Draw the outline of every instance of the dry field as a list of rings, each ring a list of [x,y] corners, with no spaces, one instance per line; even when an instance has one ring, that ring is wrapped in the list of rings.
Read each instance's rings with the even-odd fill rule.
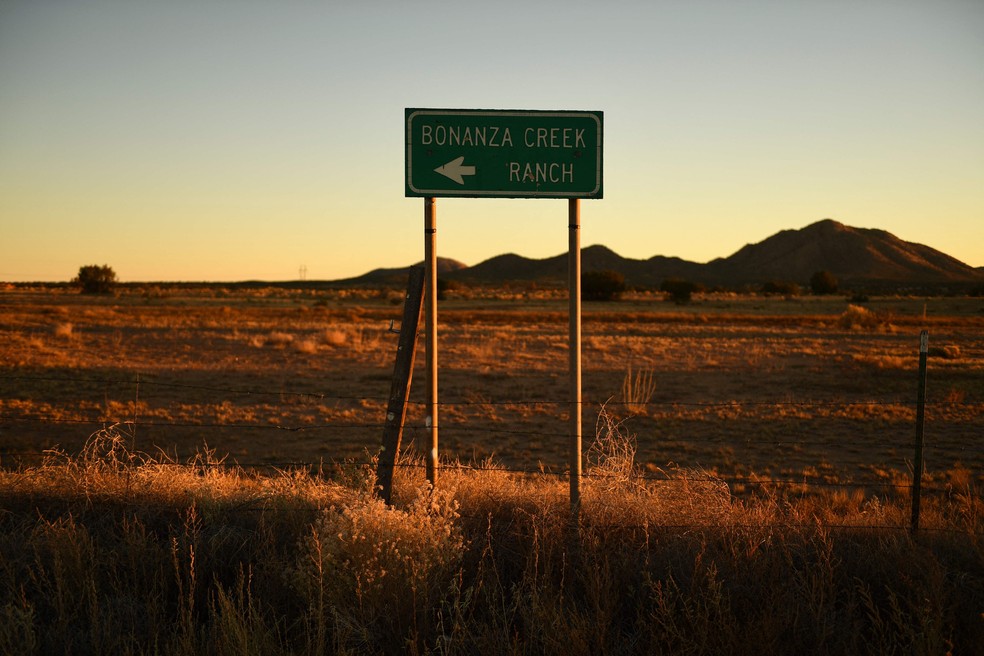
[[[656,477],[674,468],[700,469],[728,480],[734,493],[769,480],[790,481],[804,487],[847,484],[869,487],[909,483],[915,428],[919,331],[930,331],[925,457],[930,489],[984,484],[984,303],[979,299],[876,298],[856,308],[843,298],[706,297],[683,307],[641,295],[615,304],[585,303],[583,319],[584,446],[587,459],[598,421],[613,423],[635,442],[638,472]],[[7,289],[0,296],[0,465],[32,464],[46,448],[78,453],[92,432],[119,423],[133,450],[185,460],[206,445],[229,463],[319,466],[345,460],[366,461],[378,451],[397,340],[389,325],[401,315],[402,294],[395,291],[319,291],[128,288],[111,297],[82,296],[70,291]],[[441,459],[469,463],[492,460],[508,468],[563,472],[567,458],[567,308],[560,292],[497,291],[450,298],[440,304]],[[423,347],[421,341],[404,445],[411,450],[423,439]]]
[[[397,338],[388,325],[402,313],[397,292],[230,291],[203,289],[125,291],[113,298],[18,289],[0,295],[0,653],[153,654],[906,654],[979,653],[984,636],[984,480],[984,318],[980,301],[964,299],[877,299],[860,309],[840,299],[705,298],[683,309],[646,296],[584,307],[585,477],[580,511],[572,516],[563,477],[566,443],[567,313],[560,293],[526,292],[449,299],[441,304],[441,444],[444,463],[476,464],[445,469],[435,490],[425,483],[413,440],[422,437],[421,384],[412,392],[407,465],[395,474],[393,508],[376,497],[372,456],[378,451]],[[909,532],[909,471],[914,439],[919,330],[931,334],[926,435],[927,489],[919,531]]]

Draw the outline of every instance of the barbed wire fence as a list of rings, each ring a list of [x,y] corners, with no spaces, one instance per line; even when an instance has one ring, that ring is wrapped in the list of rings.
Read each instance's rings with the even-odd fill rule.
[[[87,436],[114,425],[132,433],[151,430],[164,437],[168,431],[188,429],[201,433],[228,434],[229,430],[316,435],[320,433],[360,434],[363,444],[372,445],[372,436],[381,437],[385,423],[382,415],[387,396],[322,393],[280,386],[276,389],[245,386],[206,385],[170,380],[155,375],[107,376],[34,375],[13,373],[0,376],[0,383],[9,388],[19,385],[52,385],[96,393],[110,391],[130,399],[124,410],[68,413],[3,411],[0,415],[0,428],[9,434],[24,426],[62,426]],[[175,391],[188,395],[205,392],[221,396],[220,401],[251,399],[279,403],[302,402],[378,405],[379,421],[275,422],[208,420],[198,417],[161,419],[141,416],[141,399],[153,389]],[[917,424],[913,423],[908,438],[885,440],[892,448],[905,447],[912,449],[912,461],[905,457],[899,464],[910,468],[911,481],[870,479],[830,480],[821,474],[781,477],[750,474],[701,474],[699,468],[687,472],[691,480],[712,480],[747,489],[785,488],[794,492],[814,488],[869,489],[885,494],[911,495],[917,506],[920,494],[947,494],[947,486],[927,484],[914,472],[921,471],[919,449],[957,454],[960,459],[972,460],[984,451],[984,435],[974,432],[955,439],[932,439],[920,448],[916,443]],[[962,399],[927,401],[914,395],[910,398],[874,399],[774,399],[710,401],[665,400],[644,402],[644,411],[671,413],[683,410],[741,412],[769,407],[790,410],[821,410],[845,413],[856,408],[898,407],[914,410],[923,407],[974,405]],[[801,448],[811,446],[850,448],[855,440],[813,437],[801,433],[762,437],[687,436],[687,440],[723,447]],[[305,469],[322,472],[337,467],[372,467],[371,449],[367,449],[363,458],[331,458],[312,461],[285,459],[260,460],[222,459],[207,466],[252,469]],[[520,425],[496,426],[449,422],[441,424],[442,435],[496,435],[530,439],[567,438],[567,432],[536,429]],[[534,466],[516,466],[491,462],[467,464],[455,459],[455,453],[446,453],[439,466],[443,469],[563,478],[567,470],[538,464]],[[501,408],[558,409],[558,417],[570,403],[565,400],[520,398],[441,401],[444,409],[478,409],[489,413]],[[0,467],[20,467],[38,463],[51,454],[50,450],[0,446]],[[585,412],[600,414],[640,403],[610,399],[583,402]],[[636,468],[628,475],[635,481],[646,483],[673,480],[673,476],[658,468],[654,472]],[[408,444],[428,429],[422,421],[407,421]],[[609,476],[605,471],[589,467],[582,476],[589,480]],[[411,469],[423,468],[424,464],[404,457],[396,466]],[[632,423],[631,415],[617,424]],[[422,406],[424,402],[410,401],[411,405]],[[176,457],[172,464],[182,466]],[[171,405],[181,406],[181,399]]]

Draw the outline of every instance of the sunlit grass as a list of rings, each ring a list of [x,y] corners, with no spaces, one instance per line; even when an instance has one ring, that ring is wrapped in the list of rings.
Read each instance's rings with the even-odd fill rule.
[[[374,496],[372,468],[349,467],[334,471],[333,480],[305,470],[258,475],[230,466],[208,449],[186,462],[128,450],[130,436],[116,428],[98,432],[77,457],[54,452],[38,467],[0,473],[4,510],[0,519],[0,653],[25,653],[237,654],[406,653],[758,654],[763,653],[968,653],[984,639],[980,615],[984,577],[984,506],[967,471],[952,471],[950,494],[925,501],[922,534],[909,534],[907,501],[843,489],[802,498],[767,491],[737,501],[711,472],[667,468],[657,477],[640,477],[632,439],[610,416],[601,416],[588,454],[580,513],[573,521],[564,478],[548,474],[520,475],[505,471],[493,461],[444,468],[436,491],[427,486],[418,461],[405,460],[397,473],[393,509]]]
[[[639,415],[647,413],[647,405],[652,398],[656,390],[656,384],[654,380],[654,372],[650,370],[633,371],[631,366],[629,366],[622,384],[621,399],[626,412]]]

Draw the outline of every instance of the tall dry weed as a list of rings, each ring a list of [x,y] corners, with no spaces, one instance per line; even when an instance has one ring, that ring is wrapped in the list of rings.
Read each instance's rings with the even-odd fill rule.
[[[628,526],[644,526],[666,524],[681,526],[703,526],[723,522],[730,509],[731,497],[727,484],[718,478],[702,470],[679,468],[658,469],[659,476],[645,475],[635,466],[636,445],[635,438],[603,408],[598,417],[594,439],[586,453],[586,487],[585,513],[594,520]]]
[[[624,492],[633,485],[636,478],[635,457],[637,450],[635,438],[624,431],[623,424],[617,420],[603,407],[599,413],[596,423],[594,438],[585,454],[586,468],[585,472],[591,482],[590,485],[596,490]]]
[[[13,654],[18,650],[26,654],[37,653],[39,646],[37,631],[37,619],[33,605],[23,593],[19,596],[6,601],[0,608],[0,652]]]
[[[650,370],[638,370],[634,372],[630,365],[622,382],[621,397],[623,406],[628,413],[635,415],[643,415],[647,413],[647,406],[656,392],[656,385],[653,379],[654,371]]]

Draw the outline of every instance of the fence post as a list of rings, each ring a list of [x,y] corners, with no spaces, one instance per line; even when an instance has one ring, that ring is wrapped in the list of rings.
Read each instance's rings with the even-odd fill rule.
[[[393,473],[399,453],[411,384],[416,348],[416,341],[422,304],[424,281],[424,268],[411,266],[396,358],[384,426],[381,451],[377,465],[377,493],[389,505],[391,498]]]
[[[919,528],[920,505],[921,497],[921,481],[923,469],[923,445],[927,372],[928,340],[928,332],[924,330],[920,333],[918,394],[917,399],[915,453],[913,467],[913,478],[911,506],[911,530],[914,534]]]

